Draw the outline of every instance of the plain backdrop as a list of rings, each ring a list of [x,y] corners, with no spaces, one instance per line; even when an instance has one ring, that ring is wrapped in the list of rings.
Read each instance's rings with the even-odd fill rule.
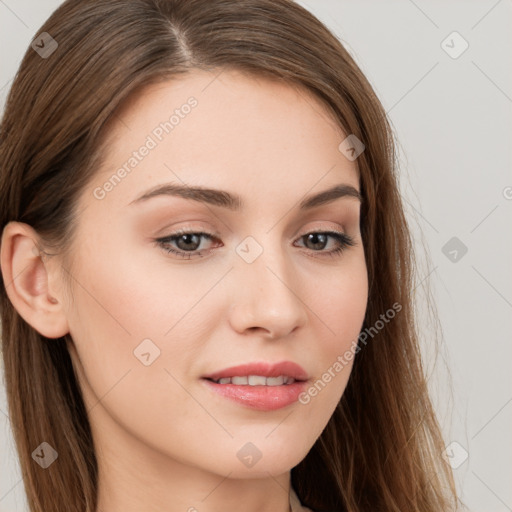
[[[400,0],[388,1],[309,0],[300,2],[336,33],[366,75],[388,113],[399,142],[401,186],[417,249],[422,254],[415,291],[421,311],[427,285],[432,289],[445,341],[436,360],[429,345],[430,328],[425,323],[424,349],[433,397],[444,429],[448,460],[452,465],[463,500],[472,512],[512,512],[512,374],[511,370],[512,296],[512,67],[512,4],[511,0],[453,1]],[[0,107],[2,111],[10,84],[23,55],[45,20],[61,2],[57,0],[0,0]],[[3,382],[0,386],[0,512],[15,512],[28,510],[8,420]]]

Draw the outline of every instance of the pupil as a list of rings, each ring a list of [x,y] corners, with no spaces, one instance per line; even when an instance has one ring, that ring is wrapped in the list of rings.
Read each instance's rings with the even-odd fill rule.
[[[198,241],[196,239],[195,243],[190,239],[195,238],[193,237],[198,238],[197,235],[191,234],[184,234],[178,240],[178,244],[179,246],[181,241],[185,241],[185,247],[181,247],[179,248],[185,250],[187,249],[196,250],[198,245]],[[195,247],[189,247],[191,246],[186,246],[192,243]]]
[[[327,236],[326,234],[318,233],[312,233],[308,235],[308,241],[313,241],[313,248],[318,249],[323,249],[325,246]],[[317,241],[320,240],[320,242]]]

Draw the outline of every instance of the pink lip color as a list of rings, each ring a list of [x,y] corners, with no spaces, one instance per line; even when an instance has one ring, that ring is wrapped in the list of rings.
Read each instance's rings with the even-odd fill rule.
[[[231,367],[204,377],[203,380],[210,389],[222,396],[254,409],[264,411],[276,410],[287,406],[297,401],[299,396],[305,389],[308,376],[303,368],[293,362],[288,361],[277,364],[259,363],[248,364]],[[295,383],[277,386],[259,386],[224,384],[219,384],[207,379],[218,379],[226,377],[244,376],[255,375],[270,377],[287,376],[296,379]]]
[[[204,378],[215,379],[215,380],[226,377],[257,375],[268,377],[277,377],[282,375],[285,376],[292,377],[296,380],[307,380],[308,376],[305,370],[299,365],[290,361],[286,361],[273,364],[271,363],[261,362],[245,364],[232,367],[204,376]]]

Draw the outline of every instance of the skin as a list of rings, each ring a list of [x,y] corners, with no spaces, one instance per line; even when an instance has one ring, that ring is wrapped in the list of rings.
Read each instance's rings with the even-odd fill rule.
[[[219,75],[195,70],[184,78],[152,85],[125,104],[109,127],[106,161],[79,199],[76,237],[69,253],[72,266],[66,267],[60,255],[42,259],[34,249],[44,243],[29,225],[11,222],[2,235],[1,267],[11,301],[26,321],[47,338],[56,338],[71,333],[69,348],[90,417],[100,471],[99,512],[164,511],[212,512],[243,507],[245,512],[288,512],[291,471],[306,455],[326,425],[347,384],[352,364],[348,364],[306,406],[298,402],[277,411],[256,411],[214,394],[204,386],[201,376],[234,365],[256,361],[293,361],[304,367],[312,384],[349,348],[361,330],[368,296],[367,272],[359,226],[360,202],[347,196],[302,213],[297,206],[304,197],[343,183],[359,189],[358,168],[337,149],[345,136],[323,105],[308,93],[284,84],[225,70]],[[143,144],[148,134],[191,96],[196,97],[198,104],[103,200],[93,194]],[[178,197],[162,196],[131,204],[133,200],[156,185],[168,182],[222,189],[240,195],[245,204],[239,212]],[[157,238],[172,235],[179,227],[218,235],[215,239],[199,238],[204,257],[179,258],[153,242]],[[353,238],[354,245],[331,257],[326,253],[340,245],[333,237],[317,248],[303,236],[314,231],[342,231]],[[147,367],[136,358],[133,351],[148,337],[160,349],[160,356]],[[250,235],[264,251],[249,265],[234,249]],[[253,467],[245,467],[236,453],[250,441],[263,455]],[[178,250],[177,241],[167,244]]]

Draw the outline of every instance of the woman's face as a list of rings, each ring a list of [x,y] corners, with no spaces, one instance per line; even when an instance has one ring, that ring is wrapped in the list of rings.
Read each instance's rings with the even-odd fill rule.
[[[356,165],[337,148],[346,136],[338,129],[321,103],[308,94],[278,83],[225,70],[219,75],[195,70],[184,78],[151,86],[123,107],[111,125],[105,163],[80,198],[76,238],[73,243],[70,283],[73,299],[64,304],[73,345],[69,347],[79,378],[99,452],[107,458],[126,457],[138,462],[150,460],[162,468],[172,463],[239,479],[283,474],[301,461],[324,429],[346,386],[353,362],[345,359],[340,371],[340,357],[352,349],[362,326],[367,300],[367,272],[359,227],[360,201],[355,195],[337,193],[302,206],[310,198],[335,187],[360,190]],[[215,383],[205,377],[243,378]],[[280,376],[297,378],[297,382],[285,384]],[[184,198],[173,187],[186,188]],[[214,192],[192,192],[197,186]],[[256,365],[232,370],[239,365]]]

